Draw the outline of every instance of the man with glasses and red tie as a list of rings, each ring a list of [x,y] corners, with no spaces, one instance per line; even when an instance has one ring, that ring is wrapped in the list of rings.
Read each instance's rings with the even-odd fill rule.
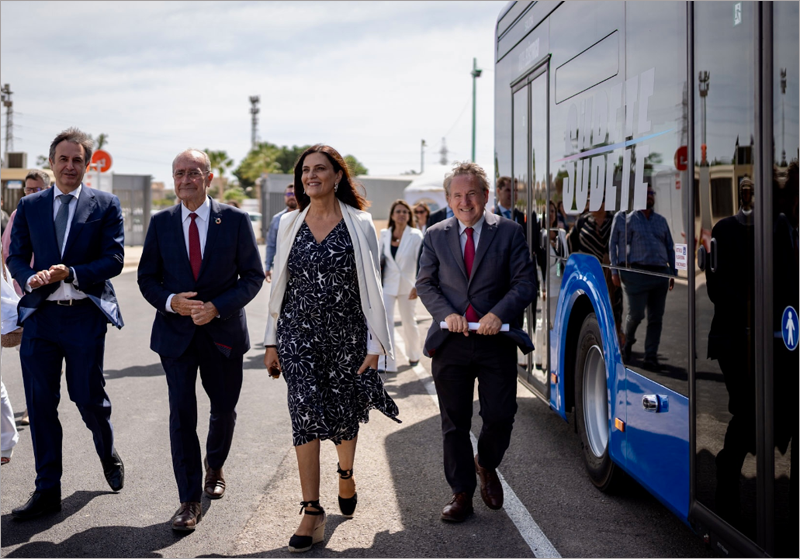
[[[250,347],[244,307],[256,296],[264,280],[257,244],[248,215],[243,211],[211,199],[207,194],[213,176],[207,153],[189,148],[177,156],[173,163],[174,189],[181,203],[152,217],[138,268],[138,283],[143,296],[157,311],[153,325],[150,348],[159,354],[166,376],[170,407],[170,440],[174,472],[181,506],[172,518],[172,529],[179,531],[193,531],[201,518],[201,494],[213,500],[222,497],[226,487],[222,468],[230,451],[236,418],[236,408],[243,380],[243,355]],[[196,432],[197,420],[196,382],[198,367],[204,388],[210,400],[210,421],[204,460]]]
[[[274,257],[276,253],[278,231],[281,217],[286,213],[297,209],[298,207],[294,191],[294,185],[293,183],[286,186],[284,195],[286,207],[272,217],[268,232],[266,246],[265,269],[265,275],[267,282],[271,282],[271,279]]]
[[[122,271],[124,259],[124,225],[119,199],[112,194],[84,187],[82,180],[91,158],[94,143],[88,135],[71,127],[57,136],[50,145],[49,162],[55,176],[56,187],[25,196],[19,203],[12,230],[7,265],[13,277],[25,292],[18,305],[18,324],[23,326],[20,359],[29,415],[36,470],[36,489],[26,504],[11,511],[13,517],[24,520],[61,510],[62,428],[58,417],[62,364],[70,398],[75,403],[86,425],[90,429],[106,480],[113,491],[122,490],[124,483],[124,466],[115,448],[110,399],[104,389],[103,362],[105,337],[108,322],[121,329],[123,322],[111,280]]]
[[[442,511],[441,520],[460,523],[473,514],[472,497],[477,485],[476,471],[481,483],[481,498],[490,509],[500,509],[503,504],[503,490],[496,471],[508,447],[516,409],[517,346],[526,354],[533,350],[533,343],[522,327],[523,311],[536,296],[535,270],[521,226],[485,210],[489,192],[489,184],[484,170],[474,163],[460,163],[445,179],[444,188],[454,216],[430,227],[425,235],[416,286],[418,295],[434,319],[424,345],[426,355],[432,357],[432,370],[442,417],[445,475],[454,495]],[[483,424],[478,440],[478,454],[473,457],[470,435],[474,385],[477,378]]]

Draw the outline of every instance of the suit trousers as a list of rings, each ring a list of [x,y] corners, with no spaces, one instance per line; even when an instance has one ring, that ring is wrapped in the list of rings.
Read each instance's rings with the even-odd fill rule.
[[[60,401],[61,373],[63,364],[70,399],[75,403],[86,425],[92,433],[96,451],[101,460],[111,459],[114,449],[113,428],[111,422],[111,402],[105,390],[103,371],[104,347],[107,324],[106,316],[93,304],[88,302],[77,306],[60,306],[46,301],[25,321],[20,351],[20,357],[37,474],[36,490],[60,489],[62,470],[62,429],[57,410]]]
[[[517,406],[516,399],[517,378],[516,347],[513,341],[503,335],[485,336],[473,333],[466,337],[462,334],[450,334],[437,350],[432,360],[432,372],[439,402],[442,424],[445,476],[454,493],[465,492],[471,496],[476,489],[476,475],[470,433],[473,410],[474,383],[477,378],[480,410],[483,425],[478,438],[478,450],[481,466],[490,470],[498,467],[508,447]]]
[[[243,355],[232,355],[229,359],[222,354],[204,328],[196,328],[194,336],[186,351],[178,358],[160,357],[167,379],[170,408],[170,440],[174,473],[178,487],[180,502],[199,502],[202,493],[203,469],[199,440],[197,434],[197,418],[196,381],[199,367],[202,385],[210,401],[210,417],[206,448],[206,456],[210,468],[219,469],[224,465],[230,450],[237,415],[235,410],[241,390],[243,375]]]
[[[383,296],[389,328],[390,340],[397,356],[397,347],[395,343],[395,324],[394,315],[395,301],[398,308],[403,328],[402,333],[405,346],[405,353],[409,361],[419,361],[422,355],[420,336],[415,314],[416,299],[408,300],[408,294],[394,296],[384,293]],[[396,360],[387,355],[380,358],[384,369],[389,372],[397,372]]]

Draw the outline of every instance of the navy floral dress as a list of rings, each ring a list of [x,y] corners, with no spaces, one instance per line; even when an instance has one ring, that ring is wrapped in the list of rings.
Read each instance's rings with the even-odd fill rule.
[[[366,356],[368,330],[362,309],[353,246],[347,227],[342,219],[322,242],[318,243],[305,222],[299,229],[288,258],[288,281],[281,314],[277,324],[277,345],[284,378],[288,386],[288,402],[293,432],[293,445],[298,446],[318,438],[340,444],[342,440],[352,440],[358,434],[359,422],[368,422],[369,409],[377,409],[397,422],[398,408],[384,388],[382,380],[376,370],[370,368],[361,375],[356,374]]]

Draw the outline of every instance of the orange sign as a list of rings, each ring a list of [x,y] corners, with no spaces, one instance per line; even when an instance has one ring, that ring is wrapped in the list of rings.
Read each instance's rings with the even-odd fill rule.
[[[91,159],[91,163],[101,172],[107,172],[110,168],[112,164],[112,159],[109,153],[103,150],[96,150],[93,154]]]

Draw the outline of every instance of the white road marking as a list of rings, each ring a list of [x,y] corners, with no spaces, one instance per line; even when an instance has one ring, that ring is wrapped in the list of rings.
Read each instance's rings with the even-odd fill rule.
[[[503,508],[518,530],[520,534],[529,546],[535,557],[540,558],[561,558],[561,556],[543,532],[508,484],[499,469],[497,471],[498,477],[502,485],[504,494],[504,504]],[[433,400],[438,410],[439,405],[433,378],[422,365],[418,364],[413,370]],[[477,440],[474,434],[470,432],[473,449],[477,454]],[[401,335],[395,337],[396,345],[402,345]]]

